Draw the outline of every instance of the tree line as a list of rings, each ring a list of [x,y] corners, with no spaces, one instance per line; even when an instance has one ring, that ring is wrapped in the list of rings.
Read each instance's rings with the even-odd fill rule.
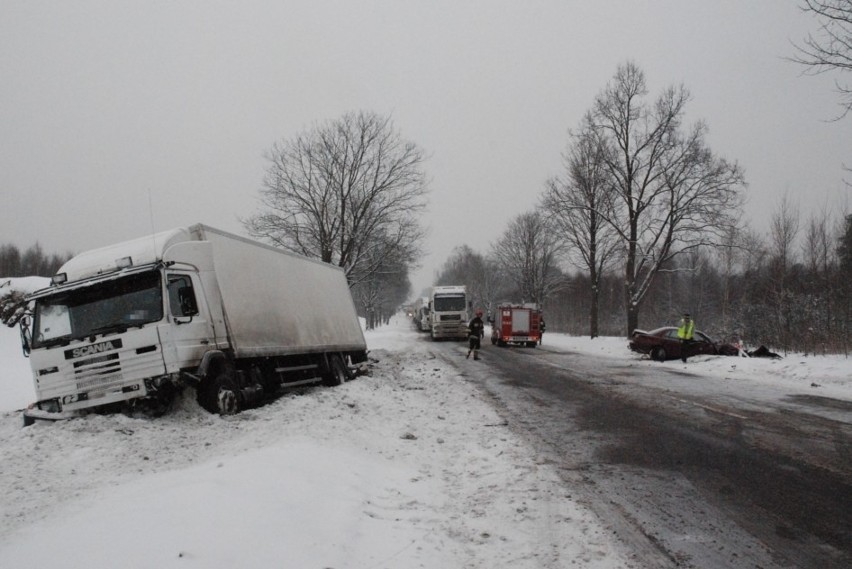
[[[640,313],[640,321],[648,323],[646,329],[676,324],[680,313],[687,310],[697,319],[698,327],[719,341],[741,341],[752,347],[764,344],[778,350],[811,353],[849,353],[852,348],[852,214],[842,215],[825,209],[806,220],[784,199],[772,215],[771,228],[766,236],[745,229],[732,236],[727,246],[695,250],[666,263],[648,291]],[[624,335],[623,276],[613,269],[606,270],[594,280],[590,272],[570,271],[556,264],[549,269],[550,290],[541,303],[550,329],[578,335]],[[489,310],[501,301],[526,302],[533,279],[523,285],[524,273],[502,263],[496,251],[508,240],[516,247],[518,234],[508,231],[485,255],[465,246],[458,246],[439,272],[438,284],[467,283],[474,296],[474,303]],[[597,314],[597,333],[592,333],[592,314]]]
[[[40,244],[36,243],[23,251],[15,245],[11,244],[0,245],[0,278],[11,278],[33,276],[39,276],[48,277],[53,276],[62,265],[74,255],[70,253],[60,254],[49,254],[44,251]]]
[[[622,333],[631,334],[639,325],[640,314],[659,275],[676,265],[678,258],[709,247],[715,247],[736,228],[745,184],[741,167],[716,155],[706,143],[707,127],[703,122],[685,125],[685,108],[691,96],[684,86],[672,86],[650,101],[644,73],[634,62],[620,65],[609,84],[602,90],[570,136],[563,162],[563,172],[547,181],[536,210],[516,216],[490,253],[498,270],[514,283],[524,301],[541,305],[567,286],[562,267],[568,265],[587,275],[591,300],[588,331],[593,337],[599,334],[599,305],[604,277],[617,270],[621,275],[624,322]]]
[[[687,126],[683,117],[690,93],[682,86],[671,86],[649,102],[644,73],[630,61],[622,65],[569,136],[562,173],[547,180],[536,210],[518,215],[484,257],[463,246],[445,264],[437,284],[466,283],[473,288],[478,304],[488,308],[499,300],[537,303],[548,311],[550,328],[588,335],[610,334],[629,335],[643,323],[645,329],[674,324],[683,311],[697,316],[704,331],[723,338],[807,351],[848,351],[850,330],[850,215],[830,208],[803,223],[796,207],[786,193],[772,216],[769,234],[765,237],[751,231],[740,214],[746,185],[740,166],[716,155],[706,143],[707,126],[701,121]]]
[[[823,217],[809,220],[802,234],[799,216],[787,195],[778,207],[767,238],[749,231],[741,213],[746,185],[740,165],[718,156],[707,143],[708,126],[701,121],[686,125],[686,107],[691,95],[684,86],[670,86],[651,99],[642,70],[633,61],[622,64],[569,135],[561,172],[545,181],[536,209],[513,218],[486,256],[462,246],[449,258],[434,284],[466,284],[484,309],[501,300],[538,303],[548,311],[551,329],[591,335],[630,335],[635,329],[670,324],[684,310],[696,315],[704,332],[792,349],[847,349],[849,324],[848,264],[839,240],[849,230],[827,210]],[[417,265],[424,233],[421,223],[427,189],[423,150],[400,135],[389,118],[363,111],[319,124],[272,147],[258,213],[242,222],[252,236],[291,251],[337,265],[345,272],[359,311],[371,327],[381,323],[412,297],[409,274]]]
[[[553,308],[551,324],[597,336],[600,332],[630,334],[644,321],[662,325],[683,309],[702,316],[706,331],[739,335],[784,347],[809,344],[833,350],[848,343],[848,220],[812,219],[806,229],[801,260],[795,254],[800,222],[786,196],[774,218],[768,240],[749,232],[740,214],[746,185],[741,166],[716,154],[707,143],[708,126],[701,121],[686,125],[685,110],[691,95],[683,85],[672,85],[650,100],[644,72],[632,61],[620,66],[569,136],[562,172],[547,181],[537,208],[514,219],[486,257],[461,246],[448,261],[435,284],[467,284],[485,307],[503,295]],[[242,222],[252,236],[292,251],[338,265],[344,270],[362,313],[371,325],[384,320],[410,296],[409,272],[416,267],[424,233],[420,221],[427,191],[423,150],[400,135],[389,118],[365,110],[314,126],[272,147],[258,213]],[[800,7],[820,20],[820,32],[805,39],[793,61],[813,71],[849,71],[852,48],[852,3],[848,0],[803,0]],[[849,88],[838,82],[844,117],[850,108]]]

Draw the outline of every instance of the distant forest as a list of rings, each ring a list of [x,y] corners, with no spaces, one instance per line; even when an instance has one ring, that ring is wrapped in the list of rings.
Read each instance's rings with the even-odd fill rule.
[[[798,233],[798,216],[775,215],[771,238],[767,241],[750,231],[739,238],[736,246],[698,249],[664,263],[640,306],[638,327],[645,330],[678,324],[682,312],[691,312],[698,328],[718,340],[741,341],[748,347],[767,346],[777,351],[792,351],[816,354],[852,352],[852,215],[846,215],[840,225],[831,224],[831,216],[827,213],[822,217],[817,216],[804,225],[799,247],[793,247],[794,234]],[[625,295],[624,276],[617,270],[607,270],[598,283],[596,296],[588,274],[551,268],[553,286],[540,304],[547,318],[548,331],[590,336],[590,318],[595,303],[599,332],[591,336],[625,336]],[[475,305],[490,312],[499,301],[528,302],[531,297],[523,292],[523,279],[530,271],[515,271],[499,262],[494,254],[483,255],[463,246],[456,249],[441,271],[436,284],[467,284]],[[779,231],[781,219],[793,222],[796,231]]]
[[[743,341],[749,348],[764,345],[783,352],[794,351],[814,354],[849,353],[852,348],[850,329],[852,322],[852,284],[849,269],[834,263],[820,263],[819,257],[811,257],[805,262],[786,266],[777,258],[752,259],[753,263],[732,272],[713,254],[697,254],[679,263],[672,263],[654,282],[640,311],[640,328],[649,330],[662,326],[677,326],[682,312],[690,312],[696,320],[696,326],[719,341]],[[578,335],[589,335],[590,284],[587,276],[575,275],[566,278],[564,288],[554,293],[544,304],[549,330],[569,332]],[[601,281],[599,322],[601,335],[616,336],[624,334],[624,297],[623,276],[608,273]]]
[[[0,245],[0,278],[8,278],[37,276],[48,277],[53,276],[62,265],[73,256],[72,252],[62,255],[45,253],[39,243],[37,243],[23,251],[16,246],[10,244]]]

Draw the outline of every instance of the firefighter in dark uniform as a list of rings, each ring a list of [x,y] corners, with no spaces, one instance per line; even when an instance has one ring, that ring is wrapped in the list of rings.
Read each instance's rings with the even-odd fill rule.
[[[470,357],[471,352],[473,352],[475,360],[480,360],[478,353],[481,346],[481,339],[484,335],[484,324],[482,318],[483,312],[481,309],[477,309],[475,316],[468,324],[469,332],[469,349],[467,353],[466,358]]]

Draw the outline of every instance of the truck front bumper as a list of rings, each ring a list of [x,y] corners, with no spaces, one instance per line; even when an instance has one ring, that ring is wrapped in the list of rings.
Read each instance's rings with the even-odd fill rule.
[[[59,411],[57,402],[55,410],[43,409],[38,407],[37,404],[33,404],[23,411],[23,427],[30,426],[39,420],[48,421],[57,421],[66,420],[82,416],[81,412],[73,411]],[[47,407],[48,402],[40,402]]]
[[[460,326],[456,323],[452,324],[439,324],[434,326],[432,332],[432,336],[437,339],[445,339],[449,338],[456,339],[465,339],[468,337],[469,333],[467,326]]]

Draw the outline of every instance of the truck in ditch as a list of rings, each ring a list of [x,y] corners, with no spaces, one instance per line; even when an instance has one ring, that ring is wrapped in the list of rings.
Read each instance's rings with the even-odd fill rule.
[[[510,344],[534,347],[541,342],[541,313],[534,304],[519,304],[501,303],[495,308],[494,315],[488,318],[492,326],[491,343],[502,347]]]
[[[429,317],[431,338],[435,340],[446,339],[465,340],[468,336],[468,324],[470,317],[470,303],[465,285],[458,285],[454,286],[433,286],[429,299],[430,311]]]
[[[367,359],[367,346],[345,276],[342,269],[200,224],[155,234],[77,255],[60,268],[48,287],[28,295],[32,313],[21,321],[25,353],[29,356],[38,400],[24,412],[25,425],[37,419],[57,419],[88,410],[144,403],[154,409],[167,407],[177,390],[194,385],[200,405],[214,413],[231,414],[260,403],[283,387],[315,383],[337,385],[349,379]]]

